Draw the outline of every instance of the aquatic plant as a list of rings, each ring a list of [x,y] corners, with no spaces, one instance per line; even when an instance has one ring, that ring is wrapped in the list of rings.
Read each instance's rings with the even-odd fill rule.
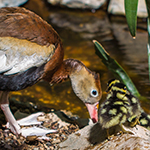
[[[124,85],[125,83],[127,87],[130,92],[137,97],[140,97],[141,99],[141,96],[137,89],[130,78],[125,71],[116,60],[115,60],[110,56],[99,42],[95,40],[93,40],[93,42],[95,45],[96,54],[102,59],[102,61],[107,67],[113,73],[115,77],[123,81]],[[129,29],[130,32],[134,40],[136,37],[137,19],[137,12],[138,4],[138,0],[124,0],[125,8],[125,13],[127,22]],[[148,14],[147,26],[148,36],[148,42],[147,47],[148,53],[148,57],[149,75],[149,80],[150,78],[150,0],[145,0]]]
[[[125,12],[128,25],[129,29],[130,32],[133,38],[137,37],[136,36],[137,19],[137,12],[138,4],[138,0],[124,0],[125,4]],[[148,16],[147,20],[147,24],[148,38],[147,50],[148,52],[148,58],[149,74],[149,81],[150,79],[150,0],[145,0],[146,5],[147,9]]]

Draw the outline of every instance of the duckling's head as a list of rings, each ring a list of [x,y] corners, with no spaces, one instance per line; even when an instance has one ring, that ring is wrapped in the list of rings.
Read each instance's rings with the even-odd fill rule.
[[[109,82],[108,80],[106,92],[109,92],[116,83],[120,83],[120,81],[116,79],[111,79]]]
[[[119,82],[115,83],[111,88],[111,91],[115,91],[123,94],[124,92],[124,94],[128,92],[126,85],[122,84],[124,83],[117,83]]]

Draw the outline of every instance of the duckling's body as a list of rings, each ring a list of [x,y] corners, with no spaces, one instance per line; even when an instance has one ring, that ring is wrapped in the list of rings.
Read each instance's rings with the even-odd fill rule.
[[[123,124],[127,125],[128,126],[133,127],[137,124],[138,124],[150,130],[150,115],[149,115],[141,108],[139,100],[127,90],[126,86],[118,81],[120,80],[113,79],[108,82],[107,89],[108,94],[107,95],[106,99],[102,104],[100,110],[99,119],[100,125],[101,123],[102,128],[107,129],[108,137],[109,139],[109,128],[119,125],[123,131],[128,132],[122,125]]]
[[[15,91],[23,89],[36,83],[42,79],[52,84],[61,82],[69,77],[71,81],[73,89],[77,96],[84,102],[88,109],[91,117],[93,120],[97,121],[98,117],[97,112],[97,105],[101,97],[101,87],[100,82],[99,75],[91,71],[87,68],[80,61],[72,59],[63,60],[64,54],[62,43],[59,36],[55,30],[48,23],[32,12],[23,8],[15,7],[9,7],[0,9],[0,69],[0,101],[1,107],[5,115],[7,120],[10,124],[10,128],[12,132],[16,134],[20,134],[20,128],[10,111],[8,97],[9,91]]]
[[[140,103],[138,99],[133,95],[129,92],[129,94],[126,94],[126,96],[130,101],[131,110],[130,117],[128,119],[129,124],[130,122],[130,126],[132,126],[132,127],[136,125],[137,124],[139,124],[139,119],[141,115],[141,113],[143,110],[140,105]]]
[[[115,85],[115,88],[121,89],[123,90],[113,90],[111,89],[108,94],[106,99],[102,105],[101,104],[100,112],[100,116],[99,120],[101,125],[102,125],[102,128],[106,128],[107,129],[114,126],[125,123],[129,117],[130,116],[131,106],[130,108],[130,103],[129,99],[125,97],[126,89],[124,91],[124,85],[120,83]],[[111,88],[114,88],[114,84],[113,87]]]
[[[132,95],[127,89],[125,85],[119,82],[119,80],[113,80],[109,82],[108,83],[108,92],[106,100],[102,105],[100,111],[100,116],[99,121],[103,128],[109,129],[109,128],[114,126],[123,124],[127,122],[128,121],[131,125],[135,126],[138,121],[138,120],[140,117],[142,109],[140,106],[140,104],[137,98]]]

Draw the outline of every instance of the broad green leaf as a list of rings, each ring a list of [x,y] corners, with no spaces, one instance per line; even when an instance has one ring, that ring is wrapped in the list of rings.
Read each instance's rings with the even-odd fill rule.
[[[127,74],[123,68],[119,65],[117,61],[110,57],[110,56],[102,46],[100,43],[95,40],[93,40],[93,42],[95,45],[96,54],[100,57],[102,61],[107,67],[115,76],[117,78],[121,80],[122,80],[123,83],[126,84],[127,87],[130,92],[134,95],[138,97],[140,97],[140,95],[138,91],[128,75]]]
[[[148,16],[147,24],[148,36],[148,42],[147,47],[148,55],[148,59],[149,73],[149,81],[150,79],[150,0],[145,0],[147,8]]]
[[[124,0],[125,6],[125,11],[126,17],[130,32],[133,38],[135,38],[136,34],[137,19],[137,14],[138,0]]]

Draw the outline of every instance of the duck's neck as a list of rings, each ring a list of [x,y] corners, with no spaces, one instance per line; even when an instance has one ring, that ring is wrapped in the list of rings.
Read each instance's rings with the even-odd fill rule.
[[[68,78],[70,78],[72,82],[73,80],[74,82],[78,79],[77,78],[79,79],[79,77],[82,78],[80,77],[84,74],[83,73],[85,70],[86,69],[89,71],[80,61],[72,59],[67,59],[65,60],[64,60],[60,67],[58,69],[53,75],[50,82],[50,83],[54,84],[52,83],[58,83]]]

